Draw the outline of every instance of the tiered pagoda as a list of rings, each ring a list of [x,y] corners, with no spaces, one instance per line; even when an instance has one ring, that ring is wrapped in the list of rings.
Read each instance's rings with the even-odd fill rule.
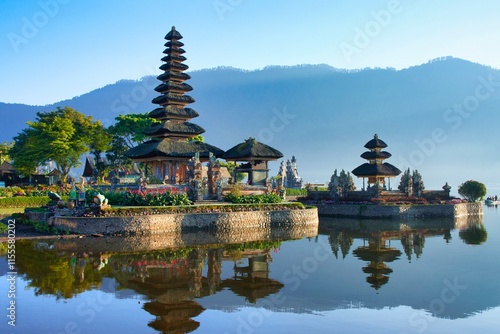
[[[191,141],[192,138],[205,132],[203,128],[188,121],[199,116],[198,112],[186,106],[196,101],[192,97],[185,94],[193,88],[184,82],[190,78],[189,74],[184,73],[189,67],[183,63],[186,59],[182,54],[186,52],[181,48],[185,45],[180,41],[183,37],[173,26],[171,30],[165,37],[166,40],[163,61],[164,62],[159,68],[165,72],[157,77],[162,83],[154,89],[161,94],[151,101],[160,106],[150,112],[149,116],[159,121],[143,132],[152,139],[133,148],[125,153],[135,162],[151,163],[153,176],[162,180],[166,183],[173,184],[186,182],[187,163],[198,151],[200,160],[207,161],[211,152],[217,157],[221,157],[224,151],[214,146],[196,141]]]
[[[391,153],[381,150],[387,147],[387,144],[379,138],[377,134],[375,134],[373,139],[368,142],[363,146],[370,150],[361,154],[361,158],[368,160],[368,162],[363,164],[351,171],[357,177],[363,178],[363,189],[365,189],[365,178],[368,178],[368,186],[377,184],[382,187],[384,187],[386,177],[390,183],[390,178],[398,176],[401,172],[398,168],[389,163],[383,161],[391,157]]]

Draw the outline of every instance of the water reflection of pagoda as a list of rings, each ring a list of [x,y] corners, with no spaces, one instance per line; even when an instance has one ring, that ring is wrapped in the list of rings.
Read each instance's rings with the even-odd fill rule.
[[[280,282],[269,277],[269,265],[271,258],[269,251],[259,250],[254,251],[249,251],[242,255],[242,258],[246,258],[247,262],[246,265],[237,263],[241,261],[234,260],[234,274],[233,278],[225,279],[222,286],[230,289],[236,294],[245,298],[248,302],[255,303],[259,299],[278,292],[284,285]]]
[[[282,288],[283,284],[269,277],[271,256],[269,250],[243,250],[238,253],[237,265],[235,258],[222,249],[193,249],[185,256],[169,260],[144,260],[138,254],[131,260],[114,259],[114,267],[119,268],[121,272],[114,275],[123,287],[130,288],[151,298],[151,301],[144,304],[144,309],[157,318],[147,325],[163,333],[179,333],[190,332],[198,328],[200,324],[193,318],[201,314],[204,310],[203,306],[194,299],[214,294],[224,288],[230,289],[237,295],[245,297],[249,301],[254,303],[259,299],[277,292]],[[221,270],[223,261],[235,260],[234,276],[221,281]],[[206,275],[203,275],[205,263],[207,264]],[[240,265],[246,261],[248,265]]]
[[[382,285],[387,283],[389,279],[388,275],[394,271],[386,265],[386,262],[392,262],[400,257],[401,251],[395,248],[387,247],[383,238],[373,239],[368,240],[368,246],[363,246],[359,247],[353,251],[354,255],[364,261],[369,261],[369,265],[363,268],[363,272],[370,274],[366,279],[369,284],[374,288],[378,290]]]
[[[403,223],[395,221],[379,221],[375,224],[361,225],[359,221],[350,219],[329,221],[324,217],[319,232],[327,234],[333,253],[338,258],[339,249],[344,259],[349,253],[355,239],[363,239],[363,245],[352,251],[353,255],[368,263],[362,270],[369,275],[366,279],[371,286],[377,290],[389,281],[389,275],[393,270],[386,265],[398,259],[403,253],[398,249],[391,246],[391,241],[399,240],[407,259],[410,263],[413,257],[420,258],[422,255],[426,237],[442,236],[447,244],[451,238],[451,231],[455,226],[455,221],[425,222],[425,227],[421,227],[418,222],[407,222]]]

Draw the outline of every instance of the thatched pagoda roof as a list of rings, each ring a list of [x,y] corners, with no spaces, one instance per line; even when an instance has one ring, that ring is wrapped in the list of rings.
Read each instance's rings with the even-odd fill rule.
[[[244,142],[237,145],[228,150],[222,157],[222,158],[226,160],[241,161],[257,161],[272,160],[276,160],[283,157],[283,154],[279,151],[265,144],[261,143],[257,141],[253,138],[249,138]]]
[[[167,41],[164,45],[166,47],[180,47],[184,46],[184,43],[181,42],[177,40],[175,40],[169,41],[171,40]]]
[[[182,81],[188,80],[191,78],[189,74],[178,72],[166,72],[157,76],[157,79],[164,82],[169,80]]]
[[[186,95],[181,95],[169,93],[167,93],[157,97],[152,100],[152,103],[157,104],[163,105],[166,104],[176,104],[174,103],[189,104],[195,102],[194,98],[190,96]]]
[[[367,142],[364,146],[366,148],[371,149],[382,148],[386,148],[387,146],[387,144],[383,141],[379,139],[377,134],[375,134],[373,139]]]
[[[167,71],[184,71],[190,68],[189,67],[189,66],[185,64],[177,62],[171,61],[161,65],[159,68],[162,70]]]
[[[180,123],[167,120],[160,123],[156,123],[152,125],[147,129],[143,133],[149,136],[166,135],[173,135],[180,134],[184,135],[195,136],[204,133],[205,131],[202,127],[193,123],[187,122]]]
[[[390,158],[392,155],[391,153],[384,151],[369,151],[362,154],[361,153],[361,158],[368,160],[374,160],[376,159],[381,160]]]
[[[183,108],[175,106],[166,106],[162,107],[155,109],[149,113],[149,117],[160,119],[168,117],[182,118],[189,119],[194,118],[199,116],[198,112],[197,112],[191,108]]]
[[[400,174],[402,172],[398,168],[389,163],[377,164],[364,163],[353,170],[352,171],[353,174],[358,177],[382,176],[390,177],[394,177]]]
[[[15,170],[14,166],[10,163],[6,161],[4,161],[0,166],[0,173],[14,173],[15,171]]]
[[[182,62],[186,60],[187,58],[181,55],[173,55],[169,54],[160,59],[165,62],[175,61]]]
[[[170,90],[176,90],[185,92],[193,90],[192,86],[188,84],[184,83],[180,83],[173,81],[167,81],[155,87],[155,91],[162,93],[166,92]]]
[[[171,31],[166,34],[165,39],[170,40],[179,40],[183,38],[183,36],[176,30],[175,26],[172,26]]]
[[[133,159],[145,159],[157,157],[162,158],[174,158],[189,159],[193,157],[197,151],[201,157],[199,158],[208,159],[210,151],[217,157],[221,157],[224,153],[224,151],[217,147],[205,143],[195,142],[179,141],[166,138],[161,140],[155,139],[145,142],[125,152],[126,156]]]

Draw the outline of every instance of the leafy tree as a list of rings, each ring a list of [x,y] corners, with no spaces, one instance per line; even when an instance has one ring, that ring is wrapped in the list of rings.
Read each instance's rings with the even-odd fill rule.
[[[421,197],[424,189],[425,189],[421,174],[417,171],[419,170],[414,170],[412,176],[412,192],[414,196]]]
[[[328,192],[329,192],[331,197],[335,199],[336,197],[337,199],[340,194],[339,191],[339,177],[337,171],[337,169],[335,169],[334,172],[331,177],[330,181],[328,185]]]
[[[125,168],[129,168],[133,165],[133,161],[129,158],[124,155],[124,154],[129,148],[126,143],[124,138],[120,136],[114,135],[112,139],[110,147],[105,154],[109,164],[109,168],[113,169],[117,175],[120,169]]]
[[[408,168],[403,174],[401,177],[399,186],[398,187],[399,190],[409,196],[412,194],[412,179],[410,171],[410,168]]]
[[[111,133],[106,129],[102,126],[96,126],[91,137],[92,140],[89,146],[90,152],[94,157],[96,172],[95,178],[103,180],[112,168],[102,159],[102,154],[107,151],[111,149],[111,145],[113,137]]]
[[[35,122],[27,122],[29,127],[21,132],[18,136],[14,137],[14,145],[10,152],[11,157],[14,161],[15,168],[25,174],[30,175],[38,165],[42,164],[51,160],[55,162],[62,177],[62,181],[66,181],[71,169],[81,164],[80,159],[81,155],[90,151],[92,145],[98,146],[99,138],[94,137],[100,132],[98,129],[103,127],[99,121],[93,121],[91,117],[83,114],[69,107],[64,108],[59,108],[55,111],[42,113],[42,112],[37,113],[37,117]]]
[[[202,135],[198,135],[194,137],[188,139],[188,142],[197,142],[204,143],[204,137]]]
[[[144,131],[149,128],[152,124],[160,122],[155,119],[150,117],[148,113],[142,114],[134,114],[120,115],[115,118],[116,123],[112,126],[108,128],[111,134],[119,136],[123,138],[125,144],[128,148],[132,148],[145,141],[150,138],[144,134]]]
[[[34,143],[33,129],[25,129],[14,138],[14,143],[13,147],[9,151],[10,157],[15,160],[13,164],[17,171],[23,175],[29,176],[35,172],[36,168],[39,164],[40,157],[39,156],[40,152],[37,147]]]
[[[9,143],[8,142],[4,142],[0,144],[0,164],[4,162],[5,161],[10,162],[9,152],[11,148],[12,148],[14,144],[13,142]]]
[[[328,190],[332,198],[340,197],[342,198],[347,196],[349,192],[356,189],[354,182],[350,173],[342,169],[339,175],[337,175],[337,170],[335,169],[334,173],[331,177],[328,187]]]
[[[468,180],[460,185],[458,188],[458,193],[465,198],[468,202],[475,202],[482,201],[487,192],[486,187],[483,183],[476,181],[472,180]]]

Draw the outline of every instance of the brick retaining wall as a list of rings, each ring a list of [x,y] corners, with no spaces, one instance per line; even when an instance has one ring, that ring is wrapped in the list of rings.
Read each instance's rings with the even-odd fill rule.
[[[376,219],[400,219],[405,220],[419,218],[433,218],[446,217],[450,218],[471,215],[483,215],[483,203],[463,203],[461,204],[427,205],[381,205],[359,204],[321,204],[317,206],[319,215],[341,217]]]
[[[235,233],[244,229],[257,229],[265,234],[267,229],[273,227],[318,226],[318,208],[310,208],[312,209],[272,211],[231,212],[217,213],[168,214],[141,216],[113,217],[94,218],[84,217],[55,216],[53,225],[57,228],[80,234],[98,234],[111,235],[115,234],[132,235],[165,234],[190,230],[203,230],[221,232]]]

